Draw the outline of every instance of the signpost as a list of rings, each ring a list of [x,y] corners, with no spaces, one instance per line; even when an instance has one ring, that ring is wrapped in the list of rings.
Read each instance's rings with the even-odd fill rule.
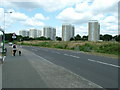
[[[14,32],[12,38],[15,39],[16,39],[16,34]]]

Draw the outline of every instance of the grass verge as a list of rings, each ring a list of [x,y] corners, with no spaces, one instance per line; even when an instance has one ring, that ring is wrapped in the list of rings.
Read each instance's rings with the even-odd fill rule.
[[[22,45],[37,46],[41,47],[54,48],[67,50],[82,51],[88,54],[92,54],[97,55],[110,57],[114,58],[118,58],[118,57],[120,54],[120,43],[118,42],[97,42],[81,41],[73,41],[69,42],[57,41],[40,41],[35,40],[31,41],[25,41],[21,43],[19,42],[17,43]]]

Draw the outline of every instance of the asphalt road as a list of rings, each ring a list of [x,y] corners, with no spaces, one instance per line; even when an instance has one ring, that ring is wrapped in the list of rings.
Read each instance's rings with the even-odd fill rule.
[[[74,73],[70,68],[73,68],[73,70],[77,67],[72,67],[75,66],[75,62],[76,62],[76,66],[78,65],[76,61],[78,60],[76,58],[74,59],[68,56],[60,55],[62,56],[55,56],[58,54],[53,53],[51,53],[55,51],[51,49],[40,48],[36,47],[24,47],[22,48],[18,47],[18,51],[20,49],[22,52],[22,56],[19,56],[18,53],[14,56],[11,55],[11,49],[12,48],[8,47],[7,52],[7,56],[4,63],[0,68],[2,71],[2,88],[102,88],[102,87],[90,81],[83,77],[78,74]],[[68,62],[70,59],[70,63]],[[70,65],[72,64],[73,66]],[[56,61],[55,59],[56,57]],[[45,50],[47,51],[44,51]],[[48,55],[49,54],[51,55]],[[61,57],[63,58],[60,58]],[[61,59],[58,59],[59,58]],[[72,61],[74,62],[71,62]]]
[[[44,48],[28,46],[23,46],[23,49],[25,49],[35,53],[35,54],[40,56],[45,59],[55,64],[63,67],[72,72],[89,80],[96,84],[101,86],[105,88],[118,88],[119,84],[118,86],[118,70],[120,67],[119,65],[118,67],[118,60],[116,59],[109,58],[100,56],[90,55],[86,54],[82,52],[70,51],[61,50],[53,49]]]

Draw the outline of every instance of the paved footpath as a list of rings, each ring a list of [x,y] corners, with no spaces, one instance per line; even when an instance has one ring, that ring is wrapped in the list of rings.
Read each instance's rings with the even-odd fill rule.
[[[16,56],[12,56],[11,53],[11,49],[12,48],[8,47],[7,58],[6,56],[5,62],[0,69],[2,68],[2,88],[101,88],[101,87],[89,81],[82,77],[77,75],[66,69],[60,66],[54,64],[48,61],[40,56],[37,55],[32,52],[25,50],[21,48],[22,54],[22,56],[18,56],[18,52]]]
[[[0,64],[0,90],[2,89],[2,64]]]

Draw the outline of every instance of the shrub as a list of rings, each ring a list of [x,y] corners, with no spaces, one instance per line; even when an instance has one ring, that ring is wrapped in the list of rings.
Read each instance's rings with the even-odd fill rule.
[[[117,56],[119,52],[120,54],[120,48],[119,50],[118,44],[112,43],[107,43],[109,44],[104,44],[100,46],[98,52],[112,54],[117,54]]]
[[[93,45],[89,44],[90,43],[85,43],[85,45],[80,45],[80,51],[91,52],[89,51],[93,50]]]

